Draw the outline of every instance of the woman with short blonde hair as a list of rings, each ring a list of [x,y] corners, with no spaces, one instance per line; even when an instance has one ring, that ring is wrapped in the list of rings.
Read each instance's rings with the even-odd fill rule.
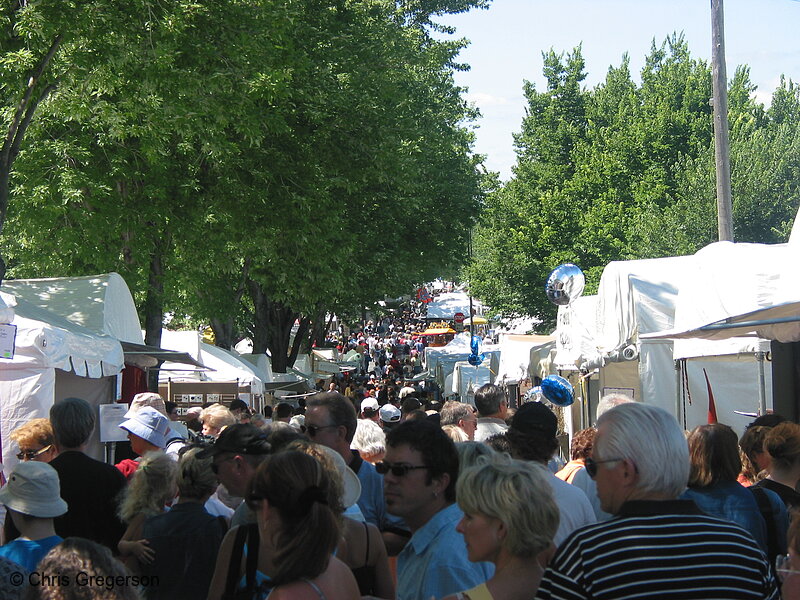
[[[216,438],[225,427],[237,423],[236,417],[228,408],[221,404],[212,404],[200,412],[199,420],[203,425],[202,430],[202,434]]]
[[[457,503],[465,514],[456,529],[465,537],[469,559],[474,562],[487,561],[495,564],[495,572],[492,578],[470,590],[449,597],[445,600],[477,600],[485,598],[509,600],[529,600],[535,596],[544,571],[544,565],[554,549],[552,543],[559,524],[559,510],[553,495],[548,473],[544,466],[512,459],[506,455],[497,454],[478,458],[475,465],[459,475],[456,491]]]

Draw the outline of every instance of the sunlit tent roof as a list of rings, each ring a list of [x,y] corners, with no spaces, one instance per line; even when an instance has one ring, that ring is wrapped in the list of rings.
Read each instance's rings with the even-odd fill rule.
[[[97,378],[118,374],[124,365],[123,352],[119,341],[109,336],[96,333],[47,310],[1,291],[0,295],[6,307],[13,310],[13,315],[7,311],[4,316],[12,316],[10,324],[17,326],[14,357],[0,361],[0,369],[28,368],[32,367],[55,368],[84,377]]]
[[[795,267],[800,259],[800,245],[795,243],[774,245],[719,242],[706,247],[696,253],[694,267],[685,274],[685,282],[678,296],[673,326],[643,337],[645,339],[675,338],[676,355],[684,354],[683,348],[687,346],[701,347],[709,343],[703,340],[726,340],[733,337],[751,336],[787,342],[800,340],[800,274]]]
[[[539,366],[544,357],[549,355],[555,344],[555,338],[551,336],[537,335],[506,335],[501,338],[500,345],[500,355],[498,372],[495,377],[495,382],[499,384],[506,383],[516,383],[532,377],[538,375]]]
[[[130,291],[124,279],[116,272],[92,276],[61,278],[8,280],[3,282],[2,290],[35,305],[57,314],[96,333],[106,334],[118,340],[142,344],[143,338],[136,308]]]
[[[434,328],[429,328],[418,335],[429,336],[451,334],[456,334],[457,332],[453,329],[449,327],[432,327]]]
[[[470,300],[468,294],[459,292],[440,294],[435,300],[427,305],[427,319],[444,320],[452,320],[456,313],[461,313],[466,316],[470,316]],[[482,311],[482,304],[477,300],[473,299],[473,309],[479,313]]]
[[[252,394],[263,394],[263,382],[260,376],[256,373],[257,367],[229,351],[212,345],[203,343],[200,334],[196,331],[176,331],[162,330],[162,347],[186,353],[210,369],[205,371],[188,370],[185,364],[169,362],[162,365],[159,375],[159,381],[165,382],[169,379],[176,381],[232,381],[237,380],[243,385],[250,385]]]
[[[687,339],[724,340],[733,337],[755,336],[782,342],[789,342],[800,341],[800,302],[789,302],[730,317],[693,329],[685,331],[674,330],[644,335],[644,339],[673,339],[680,340]]]

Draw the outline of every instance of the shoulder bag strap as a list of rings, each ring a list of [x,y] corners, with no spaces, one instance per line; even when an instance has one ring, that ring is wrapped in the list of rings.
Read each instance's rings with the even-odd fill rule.
[[[239,573],[245,541],[248,533],[248,526],[241,526],[237,528],[227,572],[225,588],[223,598],[233,598],[235,593],[239,577]]]
[[[750,489],[756,500],[761,514],[765,522],[767,536],[768,558],[771,563],[777,555],[778,550],[776,522],[775,517],[768,494],[762,489],[750,486]]]
[[[258,564],[259,546],[259,534],[257,524],[251,524],[247,526],[248,533],[247,540],[248,551],[246,561],[246,590],[255,590],[256,584],[256,580],[255,576]]]
[[[363,522],[366,536],[366,548],[364,566],[369,566],[370,546],[370,530],[369,532],[368,524],[365,522]]]

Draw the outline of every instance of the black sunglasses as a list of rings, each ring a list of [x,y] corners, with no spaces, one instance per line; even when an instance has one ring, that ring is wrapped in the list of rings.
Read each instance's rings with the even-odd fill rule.
[[[379,474],[384,475],[390,472],[397,477],[405,476],[410,471],[416,469],[427,469],[427,466],[417,466],[400,463],[393,463],[382,461],[375,464],[375,469]]]
[[[51,449],[52,445],[48,445],[36,451],[20,451],[16,456],[18,460],[32,460],[37,457],[43,454]]]
[[[303,425],[301,428],[301,432],[306,433],[311,437],[315,437],[320,430],[327,428],[335,428],[339,426],[335,425],[319,426],[307,425],[309,426]]]
[[[622,461],[626,459],[619,458],[602,460],[597,461],[590,457],[585,459],[585,467],[588,474],[593,480],[596,476],[598,471],[598,465],[603,463],[616,462]]]

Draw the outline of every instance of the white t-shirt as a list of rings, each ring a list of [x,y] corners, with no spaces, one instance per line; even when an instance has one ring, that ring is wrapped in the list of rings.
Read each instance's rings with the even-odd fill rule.
[[[585,493],[580,489],[552,475],[549,479],[551,484],[555,500],[560,512],[559,526],[554,539],[554,543],[557,547],[574,531],[579,528],[596,522],[596,517],[593,509]]]

